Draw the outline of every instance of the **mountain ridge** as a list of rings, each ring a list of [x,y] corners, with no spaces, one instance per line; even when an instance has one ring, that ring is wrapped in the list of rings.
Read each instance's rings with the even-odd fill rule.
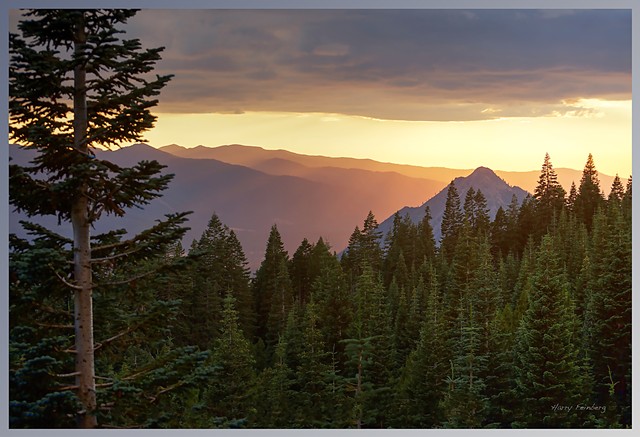
[[[456,178],[452,181],[458,192],[462,206],[468,190],[472,188],[476,191],[481,191],[486,198],[489,215],[492,220],[500,207],[506,209],[515,194],[519,205],[529,193],[518,186],[512,186],[497,175],[494,171],[487,167],[480,166],[469,175]],[[448,185],[437,194],[418,207],[405,206],[397,211],[402,218],[407,215],[415,225],[424,218],[426,206],[430,208],[431,222],[437,246],[439,244],[441,233],[441,223],[445,207],[448,189]],[[393,220],[394,214],[387,218],[379,224],[379,229],[382,233],[383,237],[389,233],[393,226]]]
[[[458,185],[469,176],[478,181],[489,178],[488,186],[480,188],[487,198],[497,195],[502,205],[511,201],[511,194],[495,194],[488,188],[491,184],[502,185],[503,191],[514,190],[513,186],[497,172],[483,166],[445,181],[438,174],[435,179],[415,178],[388,169],[394,169],[379,162],[381,171],[318,165],[337,162],[346,165],[359,160],[343,161],[337,158],[309,161],[317,166],[307,166],[292,152],[287,152],[288,160],[263,149],[251,167],[212,158],[184,158],[168,152],[189,150],[180,146],[157,148],[143,143],[110,151],[98,151],[96,156],[110,160],[121,166],[131,166],[142,160],[154,159],[168,166],[163,172],[176,175],[162,196],[141,209],[134,208],[127,211],[124,218],[109,224],[109,229],[124,228],[131,234],[151,226],[153,220],[162,218],[164,214],[185,211],[194,211],[187,224],[191,229],[183,241],[187,248],[191,241],[199,238],[212,214],[216,213],[222,222],[235,230],[253,270],[257,268],[263,257],[269,230],[274,223],[278,226],[287,250],[291,255],[305,237],[311,242],[321,237],[338,251],[345,247],[354,228],[361,224],[370,210],[378,218],[391,218],[396,211],[411,213],[421,218],[426,204],[431,205],[433,227],[437,236],[440,224],[439,207],[444,208],[444,200],[438,200],[452,179]],[[11,145],[10,153],[15,163],[25,165],[31,152]],[[19,229],[18,220],[25,218],[17,214],[10,214],[10,231]],[[56,218],[47,217],[40,224],[56,229]],[[106,222],[99,222],[96,231],[103,232],[106,228]],[[198,152],[210,155],[210,149],[203,146]],[[467,191],[458,187],[462,200]],[[538,178],[538,171],[532,179],[535,185]],[[524,195],[518,192],[519,202]],[[497,208],[490,206],[493,215]]]
[[[366,169],[373,171],[396,172],[410,177],[433,180],[446,184],[457,177],[470,175],[474,169],[455,169],[437,166],[427,167],[405,164],[387,163],[365,158],[338,158],[319,155],[306,155],[284,150],[271,150],[256,146],[250,146],[235,144],[212,147],[201,145],[191,148],[173,144],[159,148],[183,157],[196,156],[203,157],[207,156],[227,162],[236,162],[241,159],[246,159],[245,165],[253,166],[269,158],[279,157],[311,167],[316,166]],[[537,184],[540,169],[521,171],[497,170],[495,168],[494,172],[512,186],[518,186],[527,191],[533,193]],[[572,182],[579,186],[582,170],[564,167],[555,167],[559,182],[568,193]],[[614,176],[599,172],[601,187],[604,193],[608,195]],[[234,153],[248,154],[244,158],[234,157]],[[622,183],[626,184],[628,178],[620,175]],[[539,160],[541,166],[544,157]]]

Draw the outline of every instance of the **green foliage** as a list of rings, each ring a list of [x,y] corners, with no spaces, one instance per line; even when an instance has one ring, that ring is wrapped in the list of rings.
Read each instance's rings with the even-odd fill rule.
[[[370,212],[361,231],[357,228],[341,261],[324,240],[303,240],[290,260],[276,226],[272,226],[263,262],[251,281],[241,246],[233,232],[215,214],[187,256],[175,237],[185,216],[179,214],[128,241],[121,230],[93,237],[96,256],[119,261],[94,266],[99,420],[104,427],[211,428],[617,428],[631,425],[631,185],[623,191],[618,180],[611,196],[594,210],[589,227],[577,211],[585,206],[577,198],[567,200],[555,184],[554,173],[547,156],[536,195],[519,206],[516,198],[489,223],[484,196],[473,188],[467,192],[463,212],[453,184],[450,188],[447,234],[436,249],[428,209],[419,225],[397,215],[382,250],[376,219]],[[25,241],[11,235],[9,414],[11,427],[73,427],[80,405],[73,391],[72,325],[73,293],[68,289],[72,241],[36,225],[24,223],[33,238]]]
[[[567,277],[560,264],[550,236],[544,236],[537,259],[535,272],[531,278],[531,286],[529,294],[529,304],[517,333],[514,367],[515,375],[515,393],[519,401],[515,416],[514,427],[554,427],[585,426],[580,421],[580,415],[555,406],[574,406],[589,399],[588,394],[583,392],[583,384],[575,336],[573,307],[569,295]]]
[[[265,253],[265,257],[260,267],[257,271],[253,283],[253,295],[256,306],[257,320],[256,336],[260,338],[271,348],[276,342],[281,329],[286,321],[287,308],[290,307],[293,298],[291,290],[291,282],[288,270],[288,255],[284,248],[281,237],[276,225],[272,225]],[[273,302],[278,299],[280,304]]]

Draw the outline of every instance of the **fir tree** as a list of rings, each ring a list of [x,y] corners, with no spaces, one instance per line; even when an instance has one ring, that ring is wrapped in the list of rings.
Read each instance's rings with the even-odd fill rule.
[[[444,382],[448,368],[450,355],[447,348],[446,325],[442,300],[439,291],[437,276],[434,269],[430,267],[431,273],[427,289],[426,310],[415,349],[411,351],[402,369],[401,376],[396,387],[396,395],[394,403],[395,419],[392,424],[399,427],[424,428],[433,428],[439,426],[443,418],[444,411],[440,402],[443,397],[444,389]]]
[[[417,242],[415,262],[417,268],[425,259],[429,262],[435,258],[436,250],[435,240],[431,223],[432,216],[429,207],[425,206],[425,213],[422,219],[418,224],[417,233]]]
[[[534,191],[534,199],[536,199],[536,224],[537,238],[544,234],[554,219],[557,219],[565,204],[565,191],[557,180],[557,175],[552,164],[548,153],[546,153],[538,183]]]
[[[462,227],[463,219],[463,213],[460,208],[460,198],[453,180],[448,187],[444,213],[441,226],[442,234],[440,242],[440,252],[449,263],[453,257],[459,234]]]
[[[593,368],[593,375],[595,379],[596,400],[603,404],[608,398],[609,383],[615,384],[615,400],[622,415],[620,424],[630,424],[629,406],[630,408],[631,318],[631,233],[618,208],[610,208],[606,217],[603,212],[596,213],[593,223],[593,251],[599,254],[584,268],[590,268],[587,285],[588,294],[586,300],[584,328],[587,340],[587,348]]]
[[[314,246],[313,247],[305,237],[297,249],[292,258],[289,265],[289,270],[291,278],[292,288],[295,297],[302,305],[308,301],[310,293],[310,288],[314,278],[312,277],[311,266],[311,256]]]
[[[175,215],[139,237],[99,247],[100,237],[91,241],[90,228],[102,214],[121,216],[128,207],[144,205],[166,188],[171,176],[159,174],[163,167],[154,161],[143,161],[128,170],[94,156],[95,147],[116,147],[123,143],[141,141],[141,133],[152,127],[155,120],[149,109],[158,103],[154,98],[169,80],[171,76],[158,76],[154,79],[144,78],[160,58],[161,48],[142,50],[139,40],[120,40],[116,26],[123,24],[137,12],[132,10],[42,10],[28,11],[18,27],[21,34],[10,34],[9,86],[10,90],[10,141],[37,152],[37,156],[30,167],[10,166],[10,200],[16,209],[30,215],[55,215],[61,221],[70,222],[73,230],[72,250],[73,270],[56,272],[74,293],[75,320],[76,394],[84,408],[77,414],[79,427],[91,428],[96,426],[96,396],[92,293],[96,285],[92,269],[98,262],[115,261],[130,254],[153,250],[182,236],[184,215]]]
[[[600,183],[592,155],[589,153],[582,176],[575,201],[574,208],[577,216],[586,226],[590,232],[592,225],[593,217],[597,209],[603,206],[604,199],[601,192]]]
[[[519,401],[519,407],[516,411],[514,426],[563,428],[581,426],[580,415],[557,406],[573,406],[587,397],[584,388],[575,335],[573,307],[569,296],[567,279],[560,265],[549,236],[545,236],[538,254],[535,271],[531,279],[528,307],[517,333],[514,367],[515,375],[515,395]]]
[[[203,396],[206,403],[205,410],[212,420],[210,427],[240,420],[246,420],[251,410],[250,396],[254,382],[254,359],[249,342],[245,337],[240,328],[238,314],[235,308],[236,299],[230,293],[225,296],[219,335],[213,345],[212,362],[218,369],[205,389]]]
[[[281,237],[276,225],[273,225],[268,239],[264,258],[259,269],[257,270],[253,286],[254,301],[256,305],[257,323],[256,336],[272,347],[277,339],[278,332],[269,332],[269,314],[273,311],[275,316],[278,312],[278,308],[272,304],[274,295],[282,297],[284,293],[287,298],[281,299],[281,303],[287,304],[290,291],[290,281],[287,264],[288,260],[288,255],[284,248]],[[277,326],[277,322],[272,318],[272,326]]]
[[[620,206],[625,194],[625,190],[617,173],[613,181],[608,199],[609,204],[615,203],[616,205]]]

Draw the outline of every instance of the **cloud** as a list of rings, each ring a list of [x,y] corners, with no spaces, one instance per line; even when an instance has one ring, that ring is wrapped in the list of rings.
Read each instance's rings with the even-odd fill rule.
[[[127,34],[141,39],[145,47],[166,46],[157,72],[177,75],[160,97],[160,110],[167,112],[230,112],[253,111],[326,112],[390,119],[423,120],[468,120],[518,116],[564,114],[567,110],[564,101],[588,98],[605,99],[631,99],[631,12],[623,10],[480,10],[468,11],[446,10],[143,10],[129,23]]]

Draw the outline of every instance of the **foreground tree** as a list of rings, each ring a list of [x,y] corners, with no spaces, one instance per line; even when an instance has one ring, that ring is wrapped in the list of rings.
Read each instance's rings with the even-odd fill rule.
[[[120,40],[116,26],[125,24],[137,11],[131,10],[42,10],[28,11],[18,27],[22,35],[10,34],[10,141],[37,153],[30,167],[10,166],[10,201],[16,210],[31,216],[54,215],[61,221],[70,222],[73,230],[71,270],[63,266],[51,272],[73,292],[76,392],[83,409],[78,413],[78,426],[87,428],[96,427],[96,386],[95,382],[92,295],[97,284],[94,274],[94,267],[160,249],[184,235],[185,214],[176,214],[140,235],[125,241],[120,240],[123,233],[92,237],[89,230],[102,214],[123,216],[127,207],[144,205],[161,194],[171,179],[171,175],[159,175],[163,167],[155,161],[144,161],[132,168],[123,168],[94,156],[97,147],[116,147],[123,143],[142,141],[141,133],[152,127],[155,120],[149,109],[158,103],[153,97],[170,81],[170,76],[148,77],[162,49],[143,50],[138,40]],[[38,229],[35,233],[41,235],[47,230]]]

